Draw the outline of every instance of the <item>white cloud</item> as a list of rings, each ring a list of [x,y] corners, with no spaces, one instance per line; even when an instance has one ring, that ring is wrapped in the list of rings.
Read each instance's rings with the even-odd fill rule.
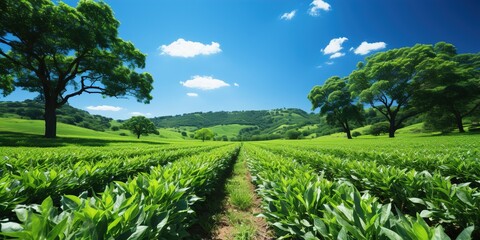
[[[111,106],[105,105],[101,105],[99,106],[87,106],[86,109],[96,111],[112,111],[116,112],[122,110],[122,108],[120,107]]]
[[[317,69],[323,68],[323,66],[321,65],[316,66]]]
[[[135,116],[152,116],[152,114],[150,113],[134,112],[131,112],[130,115]]]
[[[190,97],[198,97],[198,94],[196,93],[187,93],[186,95]]]
[[[354,51],[354,53],[358,55],[365,55],[370,53],[370,52],[386,48],[386,43],[384,42],[380,42],[370,43],[363,41]]]
[[[234,83],[235,88],[236,87],[237,87],[241,86],[237,83]]]
[[[342,44],[349,39],[345,37],[340,37],[342,38],[337,38],[331,39],[329,43],[322,51],[324,54],[325,55],[337,53],[343,49]]]
[[[313,0],[311,4],[309,5],[313,6],[309,9],[309,14],[313,16],[318,16],[319,14],[319,10],[329,11],[331,8],[330,4],[322,0]]]
[[[351,51],[355,50],[354,49],[354,47],[352,47],[348,50]]]
[[[184,86],[190,88],[194,88],[204,90],[211,90],[223,87],[227,87],[231,85],[227,83],[222,80],[216,79],[210,76],[199,76],[197,75],[192,77],[193,78],[184,82],[179,82]]]
[[[295,15],[297,10],[294,10],[288,13],[284,13],[281,17],[281,19],[285,20],[289,20],[293,19],[293,18]]]
[[[338,58],[346,55],[344,54],[346,53],[337,52],[333,54],[330,56],[330,59]]]
[[[158,49],[161,49],[161,55],[167,55],[175,57],[182,57],[187,58],[194,57],[198,55],[209,55],[218,53],[222,51],[220,48],[220,44],[212,41],[210,45],[201,43],[199,42],[187,41],[181,38],[175,41],[168,45],[163,45]]]
[[[335,63],[332,61],[327,61],[329,62],[325,62],[325,64],[329,65],[333,65]]]

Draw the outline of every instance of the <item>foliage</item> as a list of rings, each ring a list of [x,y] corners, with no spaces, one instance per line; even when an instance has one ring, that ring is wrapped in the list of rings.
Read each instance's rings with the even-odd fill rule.
[[[196,131],[195,132],[195,138],[197,139],[201,139],[202,141],[209,140],[213,138],[215,134],[209,129],[207,128],[203,128]]]
[[[301,135],[302,133],[297,130],[293,129],[289,130],[286,133],[286,138],[289,139],[298,139]]]
[[[421,106],[425,111],[429,112],[427,116],[434,129],[450,131],[448,125],[455,124],[460,132],[464,132],[463,122],[463,118],[470,115],[480,107],[480,68],[480,53],[472,54],[457,54],[454,45],[443,42],[435,44],[434,49],[436,56],[426,60],[417,66],[418,74],[414,77],[417,90],[415,94],[414,99],[417,105]],[[440,120],[435,123],[433,115],[437,115]],[[449,117],[444,115],[446,114],[452,115]],[[449,120],[452,124],[447,124]]]
[[[131,131],[131,132],[137,136],[139,139],[141,135],[148,136],[148,134],[154,134],[159,135],[159,133],[154,124],[150,120],[143,116],[134,116],[128,120],[123,123],[122,127]]]
[[[320,115],[326,115],[327,123],[333,126],[339,125],[347,135],[347,139],[351,139],[350,125],[353,121],[359,123],[363,121],[362,109],[362,105],[354,105],[351,93],[349,91],[347,81],[336,76],[328,78],[323,86],[316,86],[309,92],[308,98],[312,104],[312,111],[320,107]]]
[[[217,187],[216,183],[223,174],[232,164],[238,151],[236,146],[231,145],[213,151],[209,151],[189,157],[184,158],[166,166],[153,167],[149,173],[142,173],[124,182],[118,181],[110,183],[101,194],[95,194],[88,196],[84,193],[77,195],[63,195],[59,205],[55,205],[50,196],[40,203],[28,206],[19,206],[15,210],[19,222],[2,222],[1,235],[14,238],[29,239],[43,238],[48,239],[89,238],[106,239],[180,239],[188,236],[186,230],[195,221],[196,217],[193,207]]]
[[[287,157],[280,155],[273,154],[267,150],[260,149],[251,145],[245,145],[244,149],[255,183],[258,187],[258,193],[263,199],[263,214],[273,227],[279,239],[381,239],[385,238],[402,239],[431,239],[436,236],[449,239],[441,226],[430,227],[418,213],[415,217],[408,217],[398,210],[396,215],[392,214],[392,203],[381,203],[381,200],[366,193],[362,194],[353,186],[349,183],[344,181],[329,181],[321,176],[316,175],[317,170],[309,168],[310,164],[302,164]],[[460,239],[471,235],[474,226],[466,228],[459,236]],[[329,168],[333,171],[343,170],[341,168]],[[354,172],[350,168],[348,172]]]
[[[439,131],[443,133],[447,133],[452,132],[455,128],[455,119],[446,109],[439,107],[432,107],[425,115],[424,129],[428,130],[429,131]]]
[[[70,98],[85,93],[97,93],[106,96],[116,97],[130,95],[147,104],[152,98],[150,94],[153,80],[150,74],[135,72],[136,68],[145,68],[145,55],[135,48],[131,42],[125,41],[118,37],[119,22],[115,18],[113,12],[106,3],[89,0],[79,1],[77,7],[72,7],[62,2],[56,3],[49,1],[5,0],[2,4],[2,17],[0,21],[0,61],[2,68],[0,75],[2,89],[4,95],[8,94],[16,87],[32,92],[39,93],[45,104],[45,136],[51,138],[56,137],[56,114],[55,110],[66,104]]]
[[[389,132],[390,125],[389,122],[379,122],[381,123],[376,123],[372,125],[371,126],[369,130],[369,134],[376,136],[379,136],[380,134],[384,134]]]
[[[353,137],[358,137],[362,135],[361,133],[357,131],[353,131],[352,134]]]
[[[366,58],[366,63],[361,62],[357,65],[357,69],[349,75],[350,89],[355,96],[358,96],[361,102],[370,104],[372,108],[377,110],[390,122],[389,131],[389,137],[394,137],[396,131],[406,119],[407,119],[420,113],[411,102],[415,89],[413,85],[413,79],[417,72],[417,66],[423,61],[434,56],[433,46],[429,45],[422,45],[418,44],[412,47],[406,47],[378,53]]]

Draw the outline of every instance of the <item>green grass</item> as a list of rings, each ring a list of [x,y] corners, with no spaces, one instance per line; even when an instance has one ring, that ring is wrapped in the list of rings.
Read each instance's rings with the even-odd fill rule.
[[[0,118],[0,131],[13,132],[19,132],[29,134],[42,135],[44,134],[45,122],[42,120],[29,120],[13,118]],[[98,138],[110,138],[114,136],[114,135],[108,133],[96,131],[67,124],[61,123],[57,123],[57,136],[73,136],[77,137]]]
[[[142,136],[138,139],[127,130],[101,132],[62,123],[57,123],[57,138],[53,139],[44,139],[45,122],[42,120],[29,120],[14,118],[0,118],[0,146],[52,147],[56,147],[70,145],[95,146],[105,146],[120,143],[146,143],[161,144],[171,142],[180,142],[184,139],[168,139],[162,138],[156,135]],[[124,133],[128,136],[120,136],[120,133]]]
[[[220,137],[224,135],[226,135],[229,139],[233,137],[236,137],[241,129],[249,127],[252,125],[229,124],[225,125],[218,125],[211,127],[209,127],[216,135]]]

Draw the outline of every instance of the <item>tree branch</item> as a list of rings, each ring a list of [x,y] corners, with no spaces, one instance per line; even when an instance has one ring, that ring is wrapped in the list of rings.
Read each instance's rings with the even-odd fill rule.
[[[477,103],[471,110],[466,113],[460,116],[462,117],[462,118],[469,115],[475,111],[476,109],[480,107],[480,103]]]

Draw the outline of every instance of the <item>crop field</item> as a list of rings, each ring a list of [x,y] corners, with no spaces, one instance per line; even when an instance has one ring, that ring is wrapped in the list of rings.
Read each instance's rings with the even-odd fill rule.
[[[478,239],[480,220],[480,158],[480,143],[475,135],[400,137],[395,139],[379,138],[361,138],[351,141],[333,138],[322,138],[313,140],[252,142],[243,143],[227,142],[177,142],[169,144],[119,143],[99,147],[70,145],[59,147],[0,147],[0,203],[1,239],[190,239],[192,226],[200,221],[202,204],[212,199],[212,192],[224,188],[224,179],[228,177],[235,162],[245,162],[258,196],[261,200],[261,214],[257,216],[265,218],[276,239]]]

